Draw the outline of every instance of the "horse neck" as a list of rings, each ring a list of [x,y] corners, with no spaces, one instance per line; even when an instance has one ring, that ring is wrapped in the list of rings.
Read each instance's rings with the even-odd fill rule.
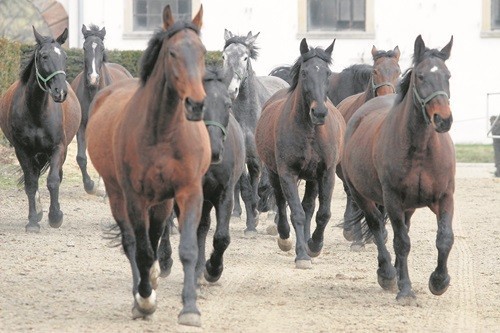
[[[41,88],[37,81],[36,76],[35,66],[33,64],[31,71],[29,79],[25,85],[25,93],[26,105],[29,113],[32,115],[33,119],[41,119],[44,111],[47,109],[49,98],[49,93],[41,89]]]
[[[297,85],[291,94],[291,98],[290,99],[293,104],[291,110],[294,114],[294,118],[298,124],[302,127],[307,128],[314,130],[315,125],[312,125],[309,114],[310,106],[311,108],[311,103],[304,98],[304,94],[302,92],[302,83],[300,79]]]

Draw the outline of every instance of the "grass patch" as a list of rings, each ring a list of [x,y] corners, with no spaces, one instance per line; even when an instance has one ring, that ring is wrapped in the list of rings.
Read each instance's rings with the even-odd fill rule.
[[[469,163],[494,163],[494,152],[492,144],[458,144],[455,145],[456,157],[456,162]]]

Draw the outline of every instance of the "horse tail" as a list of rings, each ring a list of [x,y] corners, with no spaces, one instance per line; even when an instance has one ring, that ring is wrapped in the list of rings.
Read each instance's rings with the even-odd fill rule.
[[[114,223],[111,223],[107,224],[103,224],[101,225],[101,229],[103,234],[102,238],[108,241],[107,247],[113,248],[121,246],[121,230],[118,225],[119,224]]]
[[[373,241],[373,234],[369,227],[368,223],[366,220],[364,212],[355,204],[352,204],[350,208],[349,214],[345,215],[343,221],[336,226],[343,228],[345,230],[350,230],[351,236],[354,240],[363,244],[372,243]],[[385,240],[387,240],[387,234],[385,230],[385,226],[389,218],[384,206],[376,204],[376,206],[379,211],[382,215],[383,224],[385,233],[384,236]]]
[[[48,169],[50,165],[50,160],[48,155],[44,153],[38,153],[31,159],[31,163],[34,164],[35,170],[39,171],[38,172],[37,178],[44,174]],[[18,172],[20,175],[18,179],[18,186],[23,186],[25,185],[25,181],[24,172],[23,172],[21,167],[19,167]]]
[[[269,178],[268,172],[266,168],[263,168],[261,177],[258,186],[258,193],[259,199],[257,209],[260,212],[266,212],[272,209],[275,203],[274,196],[274,191],[271,185]]]

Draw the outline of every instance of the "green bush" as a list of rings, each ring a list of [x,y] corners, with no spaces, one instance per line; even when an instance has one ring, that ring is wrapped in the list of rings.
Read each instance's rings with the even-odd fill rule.
[[[4,93],[13,82],[17,79],[19,74],[20,60],[19,56],[20,52],[21,44],[19,43],[10,41],[4,38],[0,38],[0,97]]]

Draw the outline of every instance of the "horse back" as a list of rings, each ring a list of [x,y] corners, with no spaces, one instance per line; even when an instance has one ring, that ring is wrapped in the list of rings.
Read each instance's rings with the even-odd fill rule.
[[[20,81],[18,80],[12,84],[0,99],[0,126],[6,138],[12,143],[13,141],[11,126],[10,127],[12,117],[12,113],[14,109],[19,102],[15,100],[14,96],[15,96],[16,92],[20,85]]]
[[[126,68],[119,64],[115,63],[103,63],[103,67],[104,67],[109,76],[109,80],[112,82],[116,82],[116,81],[133,77],[131,74]]]
[[[76,134],[80,125],[82,116],[81,107],[77,97],[74,91],[68,82],[68,93],[66,99],[62,104],[63,114],[63,126],[66,136],[66,147],[72,141]],[[51,98],[49,103],[54,103]]]
[[[366,94],[364,92],[349,96],[342,100],[337,106],[337,108],[343,117],[346,123],[347,123],[357,109],[363,105],[366,101]]]

